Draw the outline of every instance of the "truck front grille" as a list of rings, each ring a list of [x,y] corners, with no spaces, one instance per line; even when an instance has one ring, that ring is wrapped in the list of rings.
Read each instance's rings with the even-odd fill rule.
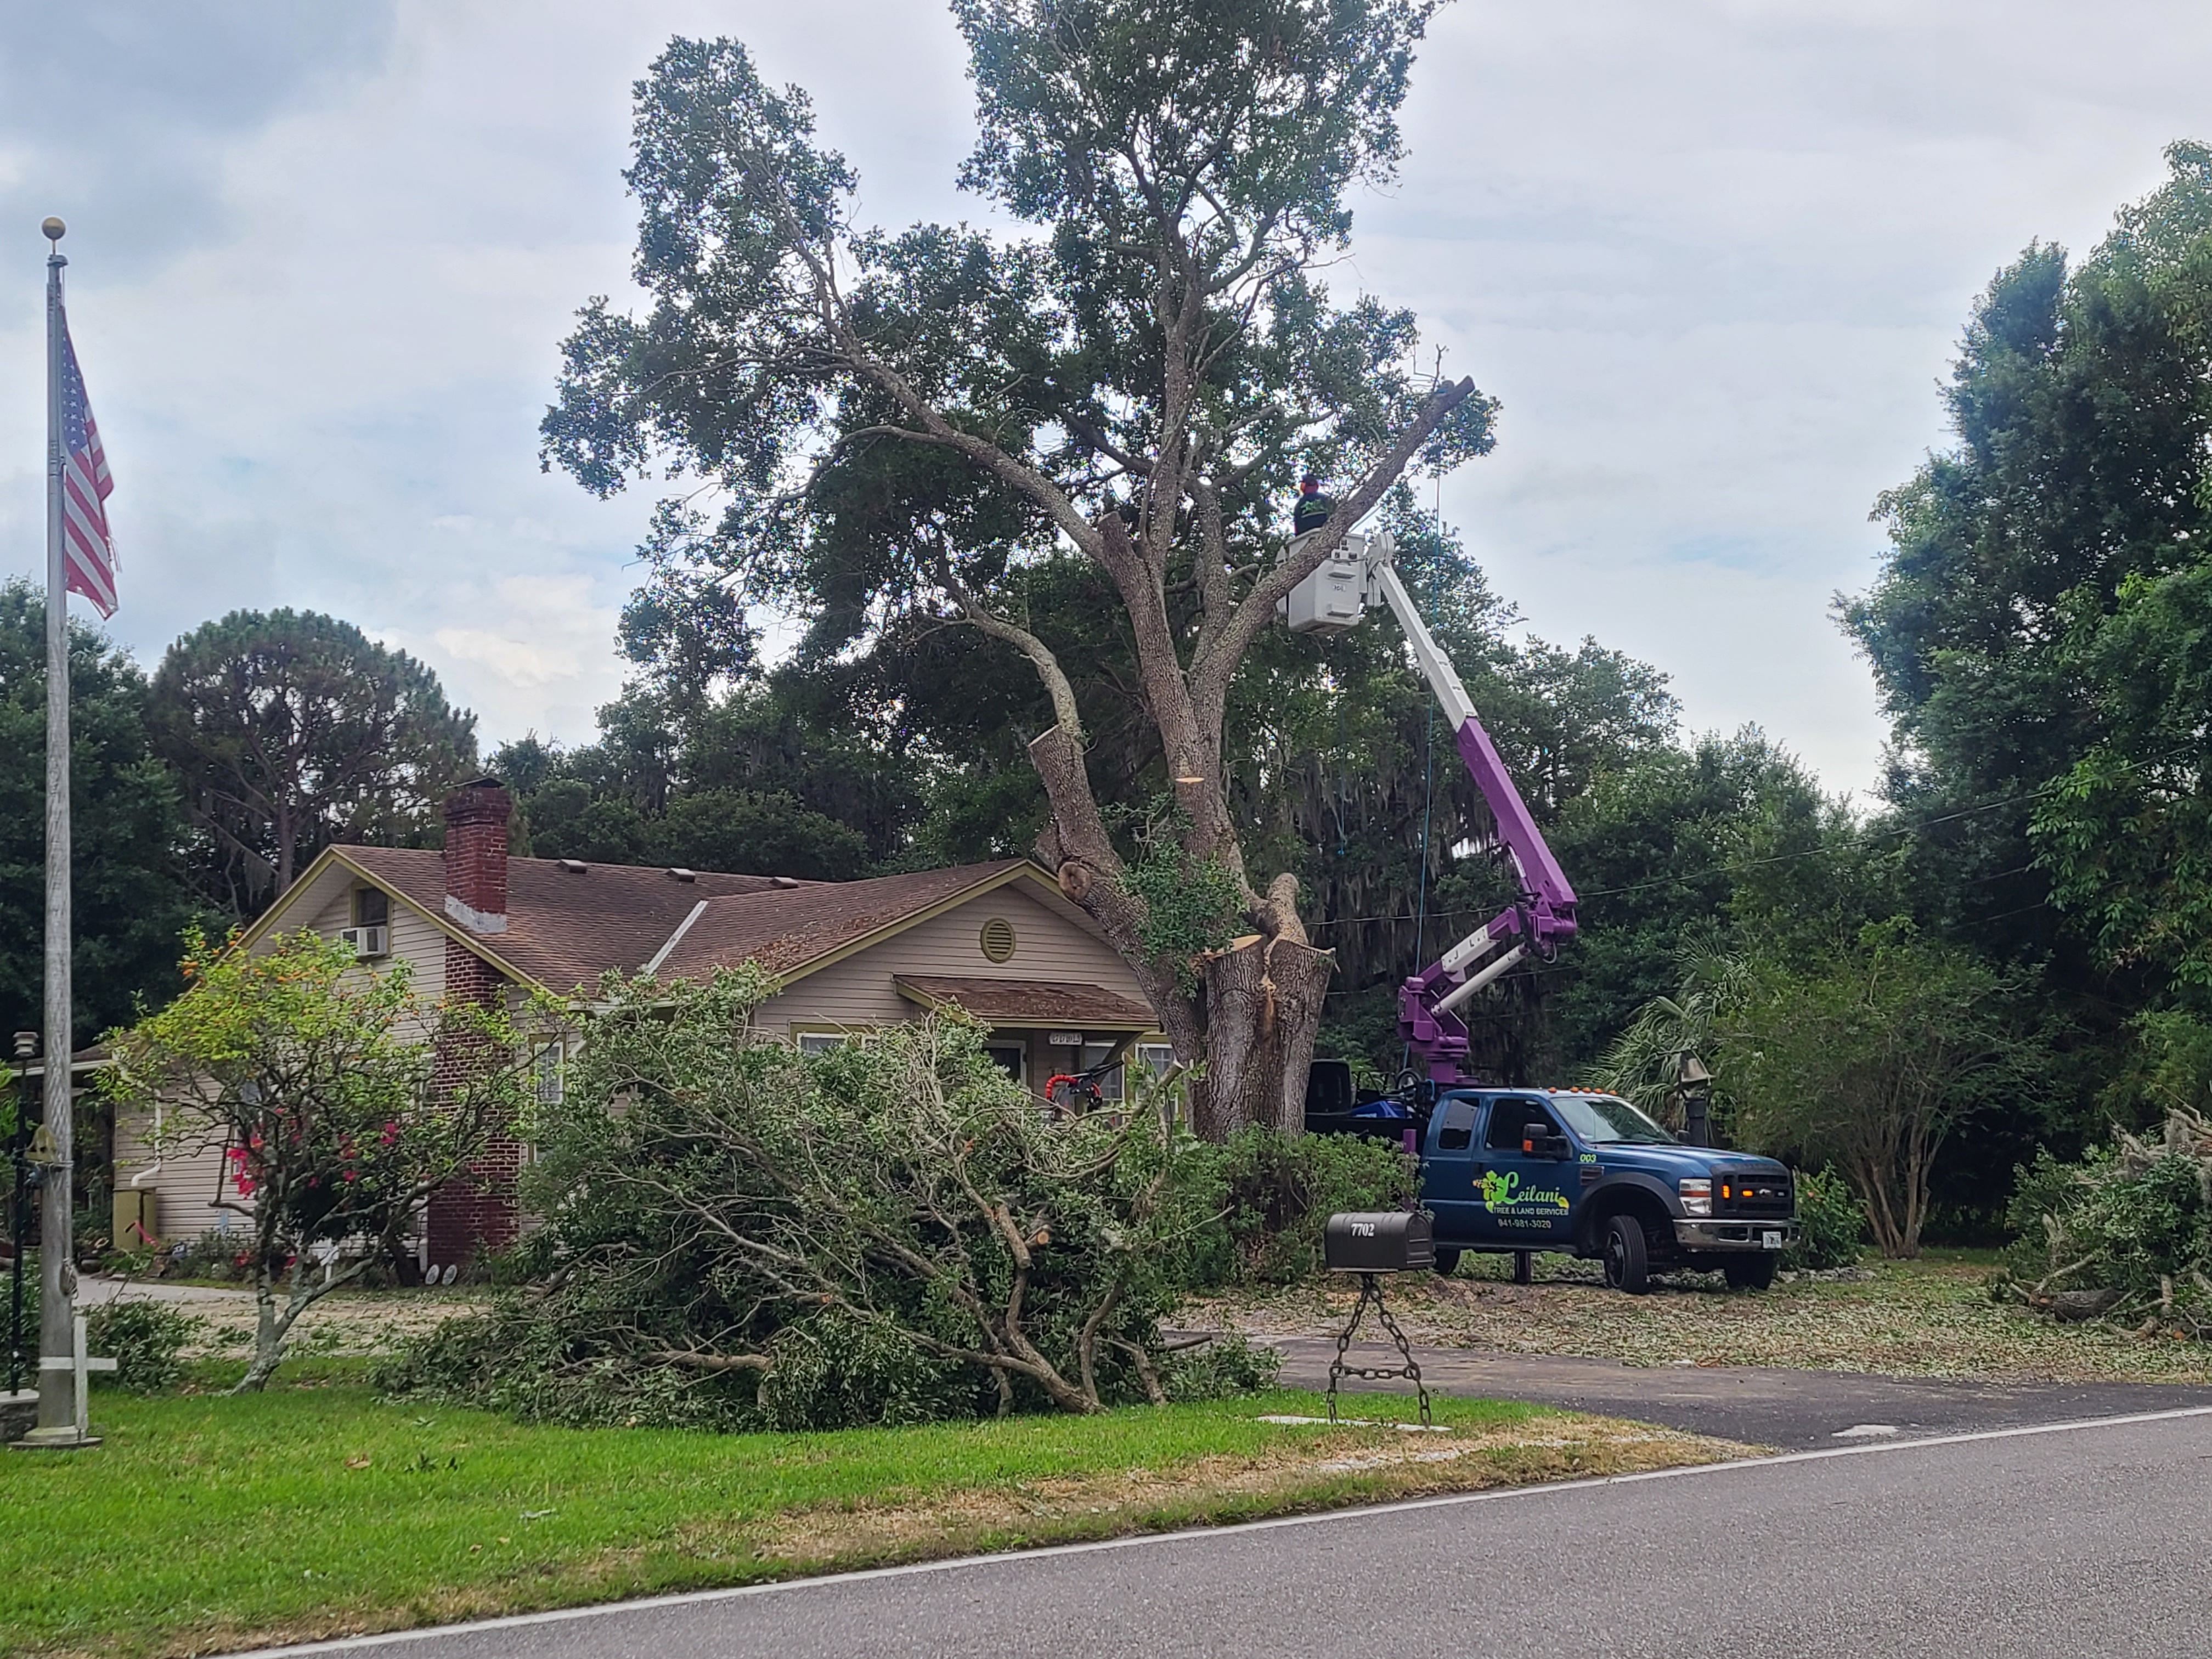
[[[1723,1174],[1715,1176],[1714,1205],[1716,1215],[1788,1217],[1794,1212],[1794,1195],[1789,1177],[1759,1174]]]

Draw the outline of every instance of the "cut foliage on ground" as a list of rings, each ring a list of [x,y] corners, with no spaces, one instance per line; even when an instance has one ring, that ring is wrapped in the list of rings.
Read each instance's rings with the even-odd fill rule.
[[[1996,1293],[2059,1319],[2093,1320],[2133,1328],[2139,1337],[2166,1334],[2200,1341],[2212,1337],[2212,1122],[2193,1109],[2171,1110],[2159,1134],[2139,1136],[2119,1131],[2112,1146],[2095,1148],[2080,1164],[2063,1164],[2045,1152],[2023,1176],[2010,1218],[2021,1233],[1993,1286]]]
[[[1389,1287],[1392,1309],[1414,1342],[1507,1352],[1613,1358],[1635,1366],[1684,1364],[1815,1369],[1887,1376],[1971,1378],[1993,1382],[2059,1381],[2212,1382],[2212,1350],[2201,1344],[2100,1327],[2055,1324],[2021,1307],[1993,1301],[1988,1285],[1994,1257],[1981,1252],[1934,1252],[1914,1262],[1875,1262],[1836,1277],[1805,1276],[1760,1293],[1727,1292],[1716,1275],[1682,1275],[1638,1297],[1604,1289],[1595,1264],[1555,1255],[1539,1257],[1534,1285],[1512,1285],[1507,1257],[1471,1257],[1453,1279],[1409,1276]],[[1182,1317],[1191,1328],[1232,1328],[1255,1338],[1324,1335],[1341,1328],[1357,1291],[1350,1284],[1326,1281],[1279,1291],[1206,1297],[1188,1304]]]
[[[806,1436],[526,1427],[487,1413],[385,1402],[326,1363],[319,1386],[279,1384],[261,1395],[107,1400],[99,1414],[106,1443],[94,1454],[9,1459],[10,1495],[41,1527],[0,1533],[0,1652],[143,1659],[381,1630],[968,1553],[1128,1534],[1436,1492],[1485,1488],[1711,1462],[1747,1449],[1669,1431],[1498,1402],[1438,1400],[1439,1433],[1408,1433],[1389,1424],[1267,1423],[1267,1416],[1319,1417],[1319,1397],[1295,1393],[1158,1408]],[[1359,1401],[1363,1416],[1389,1414],[1382,1401]]]

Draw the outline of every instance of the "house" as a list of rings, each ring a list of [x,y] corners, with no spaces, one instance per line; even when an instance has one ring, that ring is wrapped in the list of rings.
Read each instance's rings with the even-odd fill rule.
[[[508,852],[511,797],[495,778],[471,782],[447,801],[444,851],[352,846],[327,848],[243,937],[246,949],[303,927],[352,943],[367,971],[404,958],[422,994],[520,1000],[538,991],[564,996],[592,988],[606,970],[700,980],[718,968],[756,960],[776,975],[783,988],[755,1012],[757,1029],[809,1049],[845,1042],[868,1030],[957,1005],[990,1026],[990,1052],[1013,1078],[1042,1092],[1049,1076],[1127,1059],[1163,1067],[1170,1055],[1136,979],[1094,923],[1036,864],[1020,859],[848,882],[514,858]],[[116,1125],[118,1178],[151,1190],[161,1236],[190,1237],[224,1224],[216,1203],[226,1173],[218,1147],[155,1155],[149,1121]],[[516,1227],[512,1182],[526,1152],[511,1142],[492,1148],[482,1182],[434,1198],[421,1247],[426,1265],[462,1262],[477,1249],[510,1243]],[[558,1090],[562,1055],[550,1050],[541,1061],[540,1088]]]

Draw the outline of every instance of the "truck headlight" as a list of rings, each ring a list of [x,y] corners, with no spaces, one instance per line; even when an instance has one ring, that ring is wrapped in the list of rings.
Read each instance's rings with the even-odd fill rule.
[[[1712,1183],[1709,1178],[1685,1178],[1678,1182],[1678,1192],[1685,1213],[1695,1217],[1710,1217],[1712,1213]]]

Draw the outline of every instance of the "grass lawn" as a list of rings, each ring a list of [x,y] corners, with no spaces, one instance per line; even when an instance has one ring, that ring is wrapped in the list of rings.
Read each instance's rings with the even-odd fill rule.
[[[1107,1415],[803,1436],[716,1436],[673,1431],[531,1428],[483,1413],[380,1402],[344,1362],[319,1361],[259,1397],[94,1395],[100,1449],[74,1454],[0,1452],[8,1525],[0,1529],[0,1653],[168,1656],[941,1555],[1094,1537],[1443,1490],[1468,1489],[1710,1461],[1742,1449],[1674,1432],[1495,1402],[1437,1400],[1449,1434],[1413,1435],[1389,1427],[1271,1425],[1263,1414],[1321,1415],[1319,1397],[1295,1393]]]
[[[1649,1366],[1679,1363],[1820,1369],[1876,1374],[1982,1379],[2212,1382],[2212,1346],[2100,1326],[2062,1325],[1989,1297],[1985,1286],[1994,1252],[1932,1249],[1916,1262],[1887,1262],[1868,1257],[1859,1278],[1780,1283],[1765,1293],[1728,1293],[1715,1276],[1692,1276],[1634,1298],[1603,1289],[1596,1264],[1558,1255],[1540,1257],[1535,1285],[1511,1285],[1509,1257],[1470,1256],[1455,1276],[1393,1285],[1393,1310],[1415,1341],[1512,1352],[1591,1356]],[[1192,1327],[1229,1324],[1258,1335],[1319,1334],[1340,1327],[1355,1291],[1327,1281],[1278,1293],[1209,1299],[1189,1306],[1179,1317]]]

